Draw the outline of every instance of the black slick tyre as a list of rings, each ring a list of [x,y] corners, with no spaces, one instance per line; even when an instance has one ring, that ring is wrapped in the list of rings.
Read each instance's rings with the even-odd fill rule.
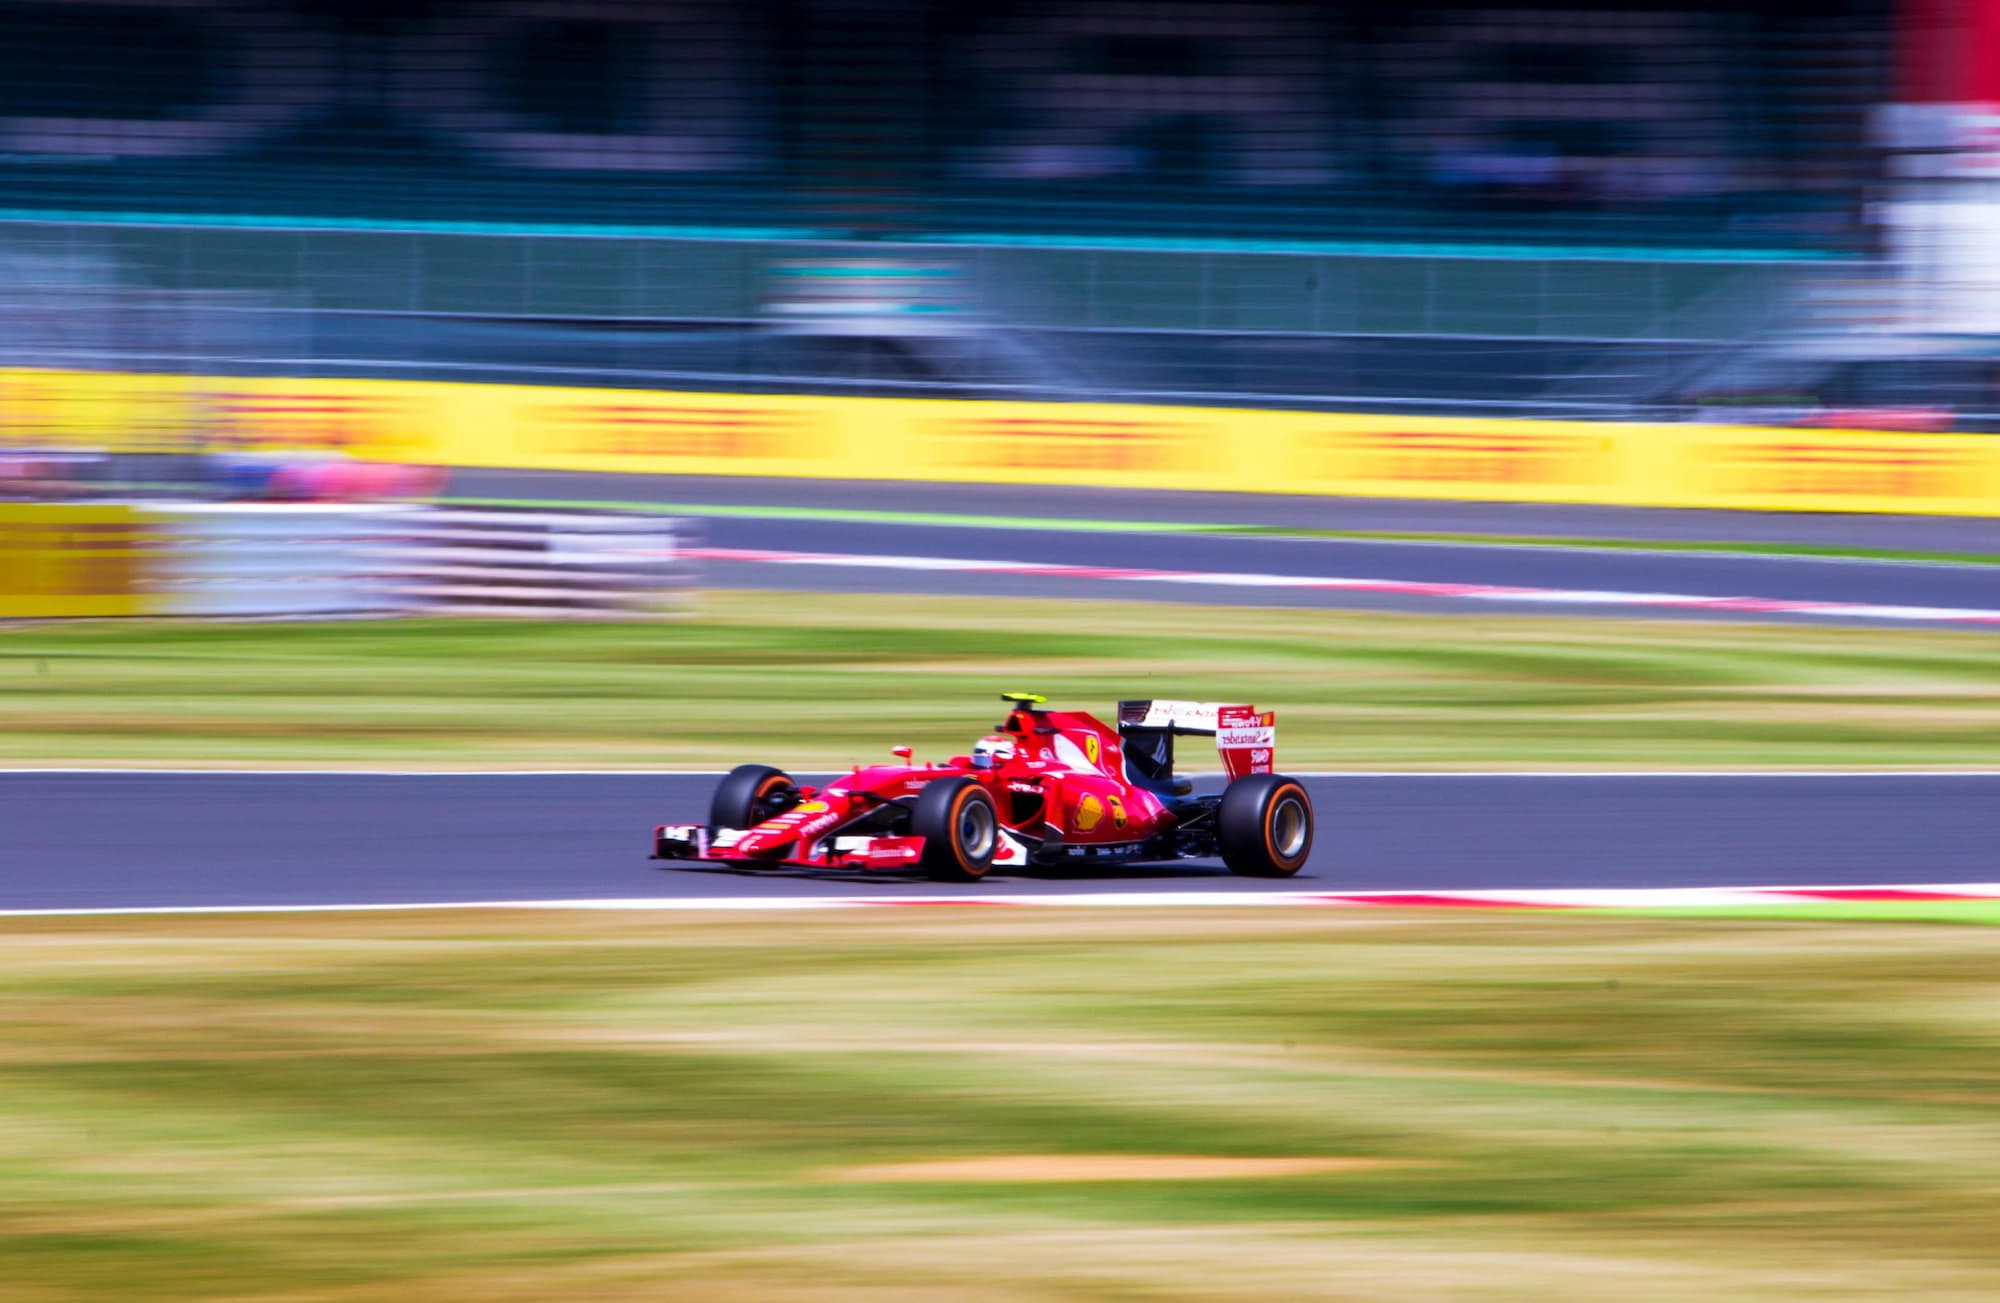
[[[959,777],[934,780],[919,791],[911,819],[911,832],[924,838],[921,865],[932,880],[966,882],[982,879],[989,870],[999,846],[1000,826],[994,802],[982,786],[968,778]]]
[[[1226,788],[1217,812],[1217,841],[1224,862],[1237,875],[1260,877],[1292,877],[1306,862],[1312,846],[1314,826],[1310,798],[1298,780],[1274,774],[1253,774],[1237,779]]]
[[[784,771],[766,766],[746,764],[735,767],[719,784],[712,798],[708,822],[711,827],[744,829],[753,827],[797,804],[800,796],[797,786]]]

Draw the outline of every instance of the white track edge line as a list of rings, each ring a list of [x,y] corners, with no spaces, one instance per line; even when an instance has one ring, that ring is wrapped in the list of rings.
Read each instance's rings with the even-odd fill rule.
[[[1698,778],[2000,778],[2000,769],[1898,769],[1790,769],[1582,770],[1284,770],[1287,776],[1305,779],[1623,779]],[[152,767],[0,767],[0,776],[122,776],[499,778],[532,777],[661,778],[721,777],[730,771],[717,769],[628,770],[606,769],[494,770],[480,769],[194,768]],[[789,771],[803,778],[831,777],[849,770],[799,769]],[[1220,771],[1196,771],[1186,776],[1197,779],[1221,778]]]
[[[1201,906],[1274,906],[1291,904],[1332,907],[1407,906],[1412,896],[1435,902],[1437,907],[1598,908],[1699,907],[1851,903],[1814,896],[1824,892],[1941,892],[1964,898],[1965,902],[2000,901],[2000,882],[1807,886],[1424,890],[1415,888],[1392,891],[1258,891],[1046,893],[996,897],[976,895],[674,898],[657,897],[407,902],[134,906],[0,910],[0,919],[525,910],[633,912],[743,912],[938,906],[1146,908]]]

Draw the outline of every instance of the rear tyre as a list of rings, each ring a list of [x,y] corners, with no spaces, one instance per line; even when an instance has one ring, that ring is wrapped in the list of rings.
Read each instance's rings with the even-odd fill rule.
[[[751,828],[795,806],[800,800],[799,788],[782,770],[760,765],[740,765],[733,769],[719,784],[712,798],[708,821],[710,826],[743,829]]]
[[[1217,842],[1225,863],[1237,875],[1261,877],[1292,877],[1306,862],[1312,846],[1314,824],[1310,799],[1299,781],[1279,775],[1251,774],[1238,779],[1226,788],[1217,813]]]
[[[931,880],[970,883],[986,876],[999,846],[1000,826],[994,802],[983,787],[967,777],[934,780],[920,790],[911,818],[911,832],[924,838],[921,864]]]

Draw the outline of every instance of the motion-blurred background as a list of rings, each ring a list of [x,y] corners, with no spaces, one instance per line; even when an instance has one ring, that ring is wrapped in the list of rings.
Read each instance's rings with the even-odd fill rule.
[[[1187,0],[0,0],[0,500],[0,641],[0,1298],[15,1299],[1524,1299],[2000,1298],[1999,933],[2000,688],[2000,0],[1681,0],[1450,4]],[[1279,715],[1278,766],[1309,781],[1320,835],[1287,903],[1204,862],[996,873],[951,902],[1087,897],[1110,908],[716,913],[944,891],[906,878],[652,865],[648,829],[701,818],[729,766],[770,763],[802,777],[966,747],[1017,689],[1111,718],[1120,699],[1252,702]]]
[[[95,370],[519,381],[727,391],[1121,400],[1458,414],[1707,418],[1925,429],[1986,429],[2000,422],[2000,360],[1994,357],[2000,258],[2000,7],[1991,0],[1443,5],[1125,0],[947,4],[908,0],[564,0],[366,5],[296,0],[52,0],[0,5],[0,366]],[[18,401],[3,426],[14,443],[50,441]]]

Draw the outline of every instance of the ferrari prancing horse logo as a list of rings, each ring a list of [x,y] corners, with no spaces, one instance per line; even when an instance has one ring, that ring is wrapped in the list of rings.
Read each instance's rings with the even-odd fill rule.
[[[1101,798],[1094,795],[1086,795],[1078,802],[1074,816],[1076,831],[1088,832],[1096,828],[1108,810],[1115,827],[1122,829],[1126,826],[1127,814],[1121,799],[1114,795]]]
[[[1087,761],[1095,767],[1099,762],[1100,754],[1100,741],[1096,734],[1087,732],[1084,736],[1084,751]]]

